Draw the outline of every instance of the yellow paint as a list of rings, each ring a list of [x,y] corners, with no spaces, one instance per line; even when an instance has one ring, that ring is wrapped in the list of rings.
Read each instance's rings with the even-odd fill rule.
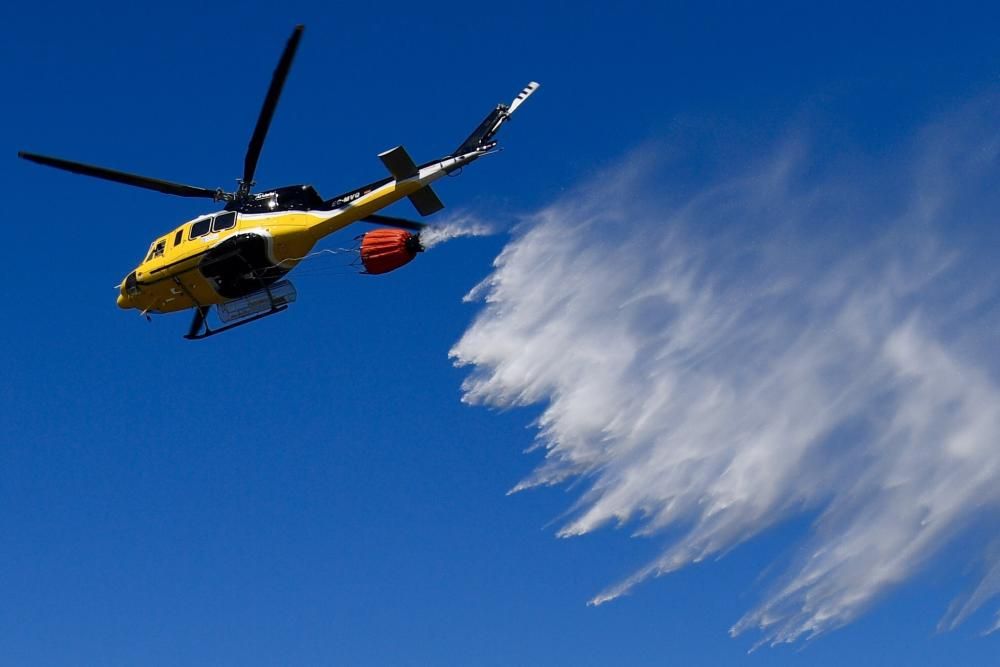
[[[192,224],[211,215],[219,215],[222,211],[196,218],[155,239],[147,252],[147,259],[135,268],[139,294],[127,294],[123,281],[118,301],[120,308],[135,308],[141,311],[166,313],[221,303],[227,300],[216,292],[213,284],[198,271],[199,262],[206,252],[234,235],[254,230],[263,230],[272,240],[271,253],[274,260],[291,269],[311,251],[317,241],[415,192],[432,180],[436,180],[436,176],[422,180],[416,178],[401,182],[392,181],[360,197],[348,206],[334,211],[291,211],[261,214],[238,214],[234,228],[189,239]],[[155,257],[148,256],[160,241],[165,241],[164,253]],[[181,243],[174,245],[175,236],[179,230],[182,234]]]

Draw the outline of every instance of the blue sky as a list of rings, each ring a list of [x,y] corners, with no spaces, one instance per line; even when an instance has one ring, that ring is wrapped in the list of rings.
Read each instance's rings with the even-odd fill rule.
[[[0,664],[110,664],[994,664],[998,635],[980,638],[988,613],[941,635],[934,629],[972,564],[946,555],[996,537],[995,524],[977,528],[849,625],[814,641],[745,655],[755,638],[726,634],[759,596],[757,577],[792,555],[817,511],[795,514],[730,552],[642,585],[620,600],[595,608],[585,602],[659,556],[669,535],[629,540],[630,529],[603,528],[571,540],[554,537],[587,482],[504,495],[543,460],[531,447],[543,405],[495,410],[460,403],[468,368],[454,368],[447,355],[482,309],[461,298],[488,274],[508,235],[450,241],[384,278],[322,274],[295,279],[300,299],[287,313],[200,343],[184,341],[187,316],[157,317],[152,324],[115,308],[115,286],[157,235],[204,210],[201,204],[65,174],[15,160],[22,148],[209,187],[233,185],[274,63],[294,23],[307,30],[261,158],[256,180],[264,186],[308,182],[329,196],[383,176],[376,154],[401,142],[419,162],[454,148],[491,107],[534,79],[543,85],[500,137],[507,150],[435,188],[450,211],[467,211],[503,229],[613,169],[640,146],[661,146],[667,162],[652,188],[667,194],[696,192],[796,136],[808,136],[812,174],[893,163],[932,122],[996,91],[1000,57],[995,45],[996,8],[986,3],[919,9],[844,5],[654,4],[394,5],[97,5],[40,2],[15,6],[0,31],[7,95],[0,113],[7,161],[5,323],[0,333]],[[955,233],[996,241],[989,227],[970,222]]]

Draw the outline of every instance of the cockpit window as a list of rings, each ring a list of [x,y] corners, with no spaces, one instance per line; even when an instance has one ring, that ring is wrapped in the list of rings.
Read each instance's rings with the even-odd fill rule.
[[[152,247],[145,261],[150,261],[150,260],[164,255],[166,244],[166,238],[158,240]]]
[[[236,212],[226,212],[215,217],[212,227],[213,231],[220,231],[234,227],[236,222]]]
[[[193,239],[204,235],[209,232],[212,219],[207,217],[206,219],[197,221],[192,225],[189,238]]]

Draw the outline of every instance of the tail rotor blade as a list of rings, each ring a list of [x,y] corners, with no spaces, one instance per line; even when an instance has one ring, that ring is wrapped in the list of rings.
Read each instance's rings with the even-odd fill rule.
[[[524,88],[512,102],[507,112],[508,116],[513,114],[518,107],[531,95],[540,87],[539,83],[532,81]]]

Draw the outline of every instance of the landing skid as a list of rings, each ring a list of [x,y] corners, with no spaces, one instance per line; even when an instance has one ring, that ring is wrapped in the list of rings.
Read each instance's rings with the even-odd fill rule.
[[[283,281],[270,285],[265,285],[259,290],[246,296],[216,305],[216,312],[220,320],[224,325],[214,329],[209,326],[207,317],[212,305],[197,305],[188,333],[183,337],[189,340],[198,340],[212,336],[286,310],[289,303],[296,300],[296,292],[290,281]],[[193,301],[197,302],[179,280],[175,278],[177,283]]]
[[[273,305],[271,309],[214,329],[210,328],[207,321],[207,315],[210,307],[197,307],[189,332],[183,338],[190,340],[201,340],[272,315],[287,310],[288,305]]]

